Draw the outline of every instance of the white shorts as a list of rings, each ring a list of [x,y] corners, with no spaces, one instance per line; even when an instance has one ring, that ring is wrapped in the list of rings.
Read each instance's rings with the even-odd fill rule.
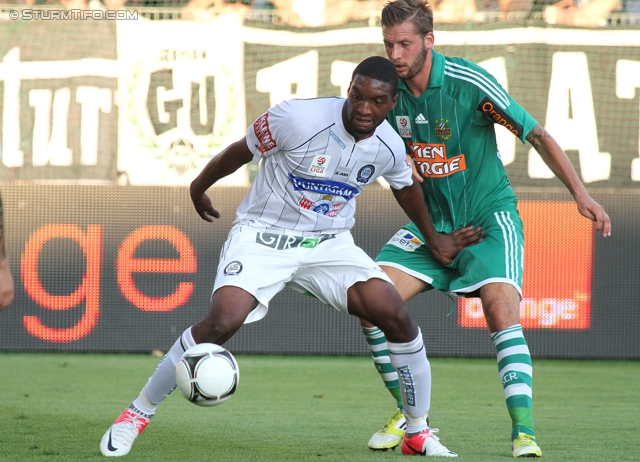
[[[356,246],[350,232],[344,232],[334,235],[318,235],[311,237],[304,237],[293,234],[274,234],[259,231],[245,225],[236,225],[230,232],[227,240],[222,248],[213,293],[219,288],[225,286],[235,286],[241,288],[254,296],[259,304],[248,316],[244,323],[250,323],[261,319],[267,314],[269,301],[286,286],[303,293],[310,293],[326,304],[338,310],[347,312],[347,290],[357,282],[368,280],[375,277],[391,282],[387,275],[363,250]]]

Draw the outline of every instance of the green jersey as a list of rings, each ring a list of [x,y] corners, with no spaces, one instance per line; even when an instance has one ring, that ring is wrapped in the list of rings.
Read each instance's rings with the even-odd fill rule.
[[[397,104],[388,116],[388,120],[404,140],[409,154],[413,157],[418,171],[424,178],[422,186],[435,229],[440,232],[451,232],[469,225],[479,226],[496,211],[508,207],[514,208],[517,202],[498,152],[494,124],[503,125],[524,143],[527,135],[537,124],[536,120],[514,101],[489,73],[477,65],[465,59],[447,57],[432,51],[433,61],[428,87],[419,97],[412,95],[404,82],[400,81]]]

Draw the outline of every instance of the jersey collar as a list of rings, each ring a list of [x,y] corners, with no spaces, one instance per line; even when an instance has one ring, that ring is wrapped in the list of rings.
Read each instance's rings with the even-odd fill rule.
[[[334,131],[338,134],[337,135],[350,142],[355,144],[355,140],[353,137],[346,129],[343,122],[342,114],[344,106],[346,103],[346,98],[341,98],[336,100],[338,101],[334,107],[334,121],[335,123],[332,129]]]
[[[428,88],[432,88],[441,87],[444,81],[444,65],[445,61],[444,56],[438,53],[432,49],[432,66],[429,81]]]
[[[432,50],[432,65],[427,89],[431,89],[443,86],[444,78],[444,63],[445,61],[444,56]],[[404,80],[399,80],[399,89],[400,89],[406,92],[413,97]]]

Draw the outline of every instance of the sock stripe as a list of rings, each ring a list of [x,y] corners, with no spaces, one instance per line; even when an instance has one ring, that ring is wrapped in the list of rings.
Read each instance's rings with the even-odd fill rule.
[[[501,369],[500,368],[499,375],[502,380],[502,378],[506,372],[511,370],[521,372],[532,378],[532,365],[524,363],[509,363]]]
[[[526,384],[522,383],[515,383],[517,384],[509,385],[504,388],[504,394],[506,399],[511,397],[520,395],[530,397],[532,392],[532,390],[530,386]]]
[[[512,422],[512,440],[521,430],[533,436],[532,400],[532,378],[533,372],[530,352],[523,334],[521,325],[517,324],[501,331],[490,334],[496,349],[499,375],[503,388],[504,397]]]
[[[373,345],[369,344],[369,349],[374,357],[379,356],[388,356],[388,350],[386,342],[379,345]]]
[[[526,343],[523,345],[517,345],[509,347],[497,352],[497,358],[498,362],[502,361],[503,359],[507,357],[524,355],[529,356],[529,351],[528,347]]]
[[[387,388],[395,399],[397,407],[402,409],[402,401],[397,371],[391,362],[386,338],[384,334],[379,328],[375,327],[370,328],[362,327],[362,331],[365,337],[369,350],[371,354],[377,371],[383,381],[385,388]]]
[[[501,371],[505,369],[509,364],[515,363],[532,364],[530,355],[522,354],[520,355],[516,355],[508,356],[498,362],[498,369]]]
[[[504,336],[506,336],[515,332],[522,332],[522,328],[520,324],[515,325],[501,331],[496,332],[491,334],[491,340],[495,343],[500,343],[497,340]]]
[[[531,395],[532,376],[531,376],[513,371],[508,371],[504,377],[503,382],[503,387],[505,390],[513,385],[524,384],[530,389],[523,394]]]
[[[498,343],[496,343],[496,350],[499,352],[508,348],[521,345],[526,345],[526,341],[521,333],[520,335],[513,338],[502,340]]]

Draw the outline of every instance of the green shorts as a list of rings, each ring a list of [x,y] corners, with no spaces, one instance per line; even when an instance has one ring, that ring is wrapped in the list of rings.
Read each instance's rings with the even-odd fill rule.
[[[524,245],[523,226],[517,208],[509,209],[495,212],[482,223],[484,233],[482,242],[463,249],[450,265],[444,265],[436,260],[425,244],[422,236],[415,225],[411,223],[397,232],[381,250],[376,259],[378,265],[394,267],[427,283],[433,288],[466,296],[478,296],[477,291],[486,284],[497,282],[512,284],[522,296],[522,276],[524,260]]]

